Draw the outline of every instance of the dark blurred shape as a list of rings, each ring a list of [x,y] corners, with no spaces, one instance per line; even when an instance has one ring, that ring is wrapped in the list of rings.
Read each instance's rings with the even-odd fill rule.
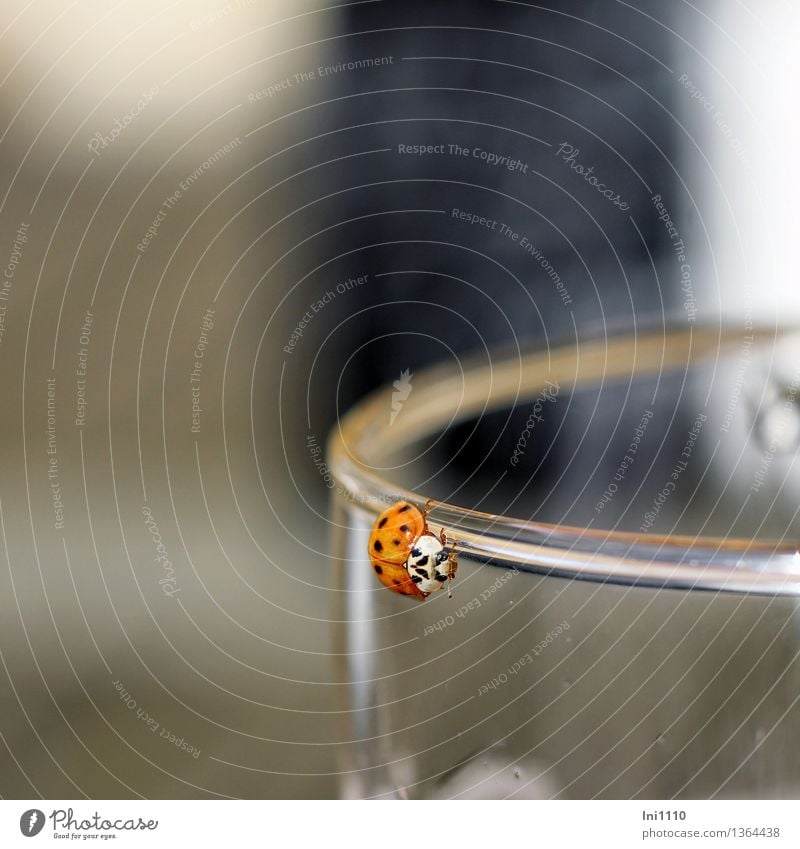
[[[337,225],[329,231],[331,261],[320,271],[319,290],[357,274],[369,279],[339,307],[341,324],[325,343],[334,353],[326,370],[314,376],[315,417],[329,423],[367,391],[428,363],[499,346],[544,347],[662,324],[665,312],[680,310],[672,243],[652,199],[657,194],[667,210],[678,210],[667,30],[646,13],[660,9],[657,4],[561,3],[389,2],[350,7],[330,53],[343,69],[331,77],[330,106],[337,111],[325,140],[329,157],[345,156],[327,189],[339,211]],[[451,473],[472,471],[497,435],[494,422],[486,419],[463,451],[463,433],[456,428],[438,445],[444,459],[459,454]],[[572,450],[568,437],[545,457],[560,422],[551,419],[543,424],[526,462],[562,465]],[[585,408],[597,427],[611,430],[620,416],[638,422],[643,407]],[[528,412],[520,410],[507,431],[516,435]]]

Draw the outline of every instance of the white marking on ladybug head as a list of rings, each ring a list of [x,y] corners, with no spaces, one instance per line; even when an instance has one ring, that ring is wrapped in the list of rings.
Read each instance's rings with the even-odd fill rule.
[[[412,580],[421,592],[429,594],[442,588],[448,579],[448,564],[447,553],[439,539],[435,536],[430,534],[424,534],[416,543],[406,563],[406,568]]]

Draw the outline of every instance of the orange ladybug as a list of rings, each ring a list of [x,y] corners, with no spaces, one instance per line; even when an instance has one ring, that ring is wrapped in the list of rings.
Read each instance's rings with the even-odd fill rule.
[[[454,578],[457,568],[457,556],[453,545],[448,549],[448,541],[443,529],[437,537],[427,525],[428,501],[423,510],[406,501],[401,501],[386,509],[377,519],[370,535],[368,551],[373,569],[381,582],[393,591],[423,600]]]

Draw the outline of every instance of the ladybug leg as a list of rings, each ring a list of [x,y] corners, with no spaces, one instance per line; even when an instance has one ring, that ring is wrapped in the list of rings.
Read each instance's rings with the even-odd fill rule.
[[[456,574],[458,563],[458,555],[456,549],[458,542],[454,540],[451,546],[447,561],[448,563],[448,597],[452,599],[452,593],[451,584]],[[446,539],[442,528],[441,537],[444,545]]]
[[[427,517],[430,510],[431,506],[434,502],[434,499],[429,499],[425,503],[422,512],[423,521],[426,527],[427,525]]]
[[[458,554],[456,550],[457,543],[454,542],[451,548],[450,554],[448,558],[448,564],[452,567],[451,576],[452,578],[454,576],[457,569],[458,561]]]
[[[442,550],[438,552],[435,556],[436,563],[439,564],[449,561],[450,555],[446,548],[448,544],[447,537],[443,528],[440,531],[438,538],[442,546]]]

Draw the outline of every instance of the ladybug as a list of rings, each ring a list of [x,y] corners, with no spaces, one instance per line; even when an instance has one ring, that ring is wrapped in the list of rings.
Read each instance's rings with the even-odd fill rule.
[[[427,517],[430,501],[422,510],[407,501],[400,501],[387,508],[377,519],[370,534],[368,551],[373,569],[381,582],[393,591],[423,600],[454,578],[457,568],[457,556],[453,545],[448,549],[448,540],[442,528],[438,537],[428,528]]]

